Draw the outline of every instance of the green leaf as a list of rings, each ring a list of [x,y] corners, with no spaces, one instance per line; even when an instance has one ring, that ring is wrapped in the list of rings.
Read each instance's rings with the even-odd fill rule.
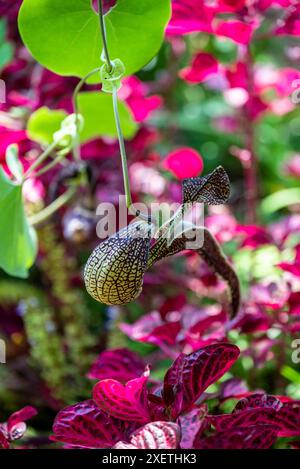
[[[84,92],[79,94],[78,99],[80,112],[84,118],[84,127],[81,135],[81,139],[83,142],[99,136],[117,137],[117,133],[113,110],[112,96],[108,94],[96,92]],[[137,125],[133,120],[132,116],[126,104],[122,102],[119,102],[119,108],[122,130],[125,138],[131,139],[137,131]]]
[[[81,134],[81,142],[84,143],[94,138],[103,136],[112,137],[117,137],[117,134],[113,111],[112,99],[111,95],[98,92],[83,92],[78,95],[79,110],[84,119],[84,125]],[[33,140],[43,144],[51,144],[53,141],[53,134],[59,130],[63,121],[67,115],[64,111],[53,111],[46,107],[42,107],[33,113],[28,122],[27,129],[29,137]],[[125,138],[129,139],[133,137],[138,129],[137,125],[133,120],[132,116],[126,104],[119,101],[119,108],[122,128]]]
[[[7,147],[6,154],[6,162],[9,169],[12,174],[16,179],[20,181],[22,179],[23,173],[23,167],[19,159],[18,148],[17,144],[12,144]]]
[[[7,273],[13,276],[24,278],[28,277],[28,270],[34,263],[37,253],[37,239],[35,231],[29,224],[26,218],[23,205],[22,190],[22,185],[13,183],[5,174],[2,167],[0,167],[0,211],[1,215],[0,234],[1,243],[0,254],[0,267]]]
[[[263,215],[268,215],[282,209],[287,208],[295,204],[299,204],[300,198],[300,188],[290,188],[288,189],[284,189],[280,191],[274,193],[268,196],[262,201],[261,206],[261,211]]]
[[[7,27],[6,22],[4,19],[0,19],[0,70],[5,66],[11,61],[13,57],[13,53],[14,49],[12,44],[6,40],[6,35]]]
[[[53,141],[53,134],[60,129],[61,124],[67,116],[67,112],[60,110],[51,110],[46,107],[41,107],[36,111],[32,114],[27,124],[27,130],[29,138],[43,145],[46,144],[51,144]]]
[[[36,60],[49,69],[59,74],[66,76],[74,75],[79,77],[83,77],[101,64],[102,43],[100,33],[99,20],[90,0],[24,0],[19,15],[19,29],[24,42]],[[118,0],[117,5],[105,15],[108,45],[111,59],[119,58],[125,65],[127,75],[133,74],[149,62],[158,51],[162,43],[164,35],[164,30],[170,18],[171,6],[171,0]]]

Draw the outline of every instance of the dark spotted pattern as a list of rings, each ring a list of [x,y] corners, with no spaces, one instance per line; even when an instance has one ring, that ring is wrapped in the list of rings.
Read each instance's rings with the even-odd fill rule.
[[[219,166],[213,172],[206,176],[186,179],[183,182],[183,204],[193,202],[204,203],[210,205],[217,205],[226,203],[230,195],[230,182],[227,174],[223,167]]]
[[[125,228],[113,236],[101,243],[93,252],[88,260],[85,268],[84,277],[87,290],[93,298],[105,304],[110,305],[125,304],[135,299],[140,294],[143,282],[143,276],[146,269],[149,254],[150,238],[149,225],[145,222],[138,222]]]

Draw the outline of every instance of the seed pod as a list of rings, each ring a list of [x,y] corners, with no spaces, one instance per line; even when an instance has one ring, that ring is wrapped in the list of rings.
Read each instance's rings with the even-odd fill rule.
[[[139,221],[126,227],[100,244],[93,252],[87,262],[84,273],[84,277],[87,291],[93,298],[102,303],[109,305],[119,305],[129,303],[138,297],[141,293],[143,282],[143,278],[148,262],[151,234],[151,225],[143,221]]]

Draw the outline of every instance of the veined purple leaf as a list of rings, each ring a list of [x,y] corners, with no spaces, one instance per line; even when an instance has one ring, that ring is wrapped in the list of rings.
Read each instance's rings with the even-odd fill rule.
[[[176,342],[176,338],[180,330],[181,326],[179,322],[164,322],[158,312],[153,312],[147,315],[146,315],[131,325],[125,323],[120,326],[121,330],[133,340],[153,344],[159,346],[162,344],[166,344],[172,347]]]
[[[180,439],[180,427],[176,423],[170,422],[157,422],[153,422],[148,424],[134,432],[130,440],[137,448],[142,449],[177,449]]]
[[[113,449],[123,449],[127,450],[128,449],[132,449],[136,450],[137,448],[133,445],[132,444],[121,441],[117,443],[113,446],[112,450]]]
[[[182,438],[181,436],[180,447],[183,449],[188,449],[193,448],[194,441],[196,436],[200,436],[206,427],[205,423],[205,419],[208,412],[207,406],[205,404],[200,407],[195,408],[190,411],[184,415],[179,417],[179,423],[181,430]]]
[[[203,438],[196,443],[195,447],[199,449],[269,449],[275,442],[277,438],[277,429],[269,425],[255,425],[257,426],[243,427],[238,427],[219,432],[207,438]]]
[[[27,406],[14,413],[8,418],[7,425],[8,431],[11,432],[13,431],[16,425],[23,423],[28,420],[34,417],[38,413],[36,409],[30,406]]]
[[[283,404],[283,405],[276,415],[276,420],[274,423],[280,427],[279,431],[278,436],[283,437],[289,437],[300,436],[300,402],[287,402]]]
[[[209,417],[211,423],[219,430],[225,430],[234,428],[239,427],[243,427],[261,425],[275,425],[276,421],[275,415],[276,411],[271,408],[260,408],[250,409],[252,408],[242,411],[238,412],[227,415],[218,415]]]
[[[2,428],[1,427],[2,423],[0,426],[0,448],[2,447],[4,449],[8,449],[9,447],[9,441],[6,436]]]
[[[195,352],[189,355],[180,354],[168,371],[165,377],[164,384],[163,397],[167,407],[172,407],[172,417],[175,418],[181,413],[190,409],[193,404],[210,385],[222,377],[231,367],[238,357],[240,352],[236,346],[225,343],[210,345]]]
[[[54,422],[53,429],[54,435],[50,437],[51,440],[64,443],[71,447],[90,448],[110,448],[117,442],[123,439],[127,439],[127,436],[135,429],[132,425],[116,419],[110,416],[104,412],[95,404],[93,400],[89,400],[67,407],[59,412],[56,417]]]
[[[258,408],[270,408],[276,411],[282,407],[282,402],[278,398],[274,396],[261,393],[256,393],[251,395],[240,400],[236,405],[233,411],[235,413],[243,411],[247,409]]]
[[[180,439],[180,427],[176,423],[170,422],[158,421],[149,423],[134,432],[131,436],[129,444],[122,442],[118,442],[114,447],[114,449],[175,449],[178,447]]]
[[[147,383],[149,372],[147,371],[142,377],[131,380],[125,385],[116,380],[110,379],[99,381],[95,386],[93,390],[93,398],[99,408],[111,415],[122,420],[134,422],[145,423],[149,421],[150,419],[147,397]]]
[[[100,354],[95,362],[92,366],[88,376],[91,379],[95,379],[99,380],[106,379],[113,379],[124,382],[137,378],[143,373],[145,366],[144,362],[137,354],[126,348],[121,348],[119,349],[107,350],[101,353]]]

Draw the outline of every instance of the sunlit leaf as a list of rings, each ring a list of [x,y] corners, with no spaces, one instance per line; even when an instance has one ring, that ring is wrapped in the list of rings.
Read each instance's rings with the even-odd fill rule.
[[[13,183],[8,178],[0,167],[0,211],[1,215],[0,234],[1,243],[0,254],[0,267],[7,273],[14,276],[25,278],[28,276],[28,269],[33,265],[37,252],[37,239],[35,231],[29,224],[26,218],[23,205],[22,192],[22,185]]]
[[[117,137],[117,133],[114,118],[112,101],[112,97],[103,93],[95,92],[84,92],[79,94],[79,108],[84,120],[84,125],[81,134],[81,139],[82,143],[101,136],[113,137]],[[63,121],[67,115],[63,110],[51,110],[46,107],[42,107],[33,113],[29,119],[27,129],[29,137],[33,140],[45,145],[53,142],[53,136],[60,128]],[[122,128],[125,138],[132,138],[135,134],[137,130],[137,125],[133,120],[132,116],[126,104],[119,101],[119,109]]]
[[[51,110],[46,107],[41,107],[31,115],[27,125],[27,129],[29,138],[41,144],[49,144],[53,142],[53,134],[60,129],[61,124],[67,116],[66,112],[62,110]]]
[[[97,92],[84,92],[79,94],[79,109],[84,118],[85,124],[81,136],[82,141],[86,141],[96,137],[102,136],[115,137],[117,136],[116,128],[113,111],[112,99],[111,95]],[[132,138],[135,134],[137,130],[137,126],[133,119],[129,110],[126,104],[122,102],[119,102],[119,108],[122,130],[125,138]]]
[[[103,49],[99,27],[99,20],[96,13],[93,9],[91,0],[24,0],[19,15],[19,27],[22,38],[34,57],[43,65],[56,73],[67,76],[73,75],[82,77],[102,64],[100,58]],[[112,59],[120,58],[125,66],[127,75],[134,73],[148,63],[160,48],[164,34],[164,30],[170,17],[170,0],[118,0],[117,4],[106,16],[106,25],[109,50]],[[100,75],[95,79],[100,81]]]

